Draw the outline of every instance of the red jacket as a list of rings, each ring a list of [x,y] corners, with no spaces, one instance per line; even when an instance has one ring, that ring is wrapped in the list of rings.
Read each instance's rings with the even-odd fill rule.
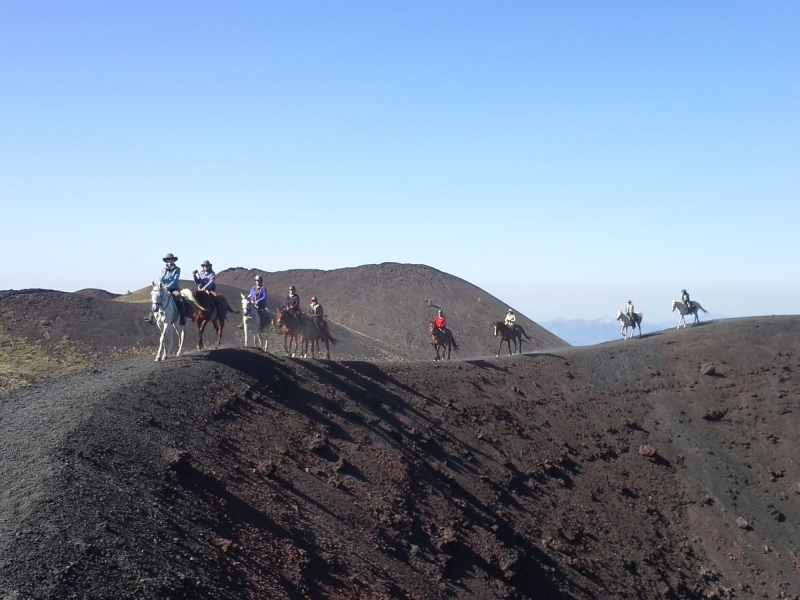
[[[446,317],[437,315],[434,320],[434,324],[437,328],[442,329],[446,328]]]

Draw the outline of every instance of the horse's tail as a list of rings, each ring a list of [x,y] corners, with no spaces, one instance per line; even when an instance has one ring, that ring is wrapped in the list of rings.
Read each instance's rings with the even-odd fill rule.
[[[694,305],[705,313],[709,312],[705,310],[697,301],[693,302]]]
[[[220,301],[220,304],[222,304],[226,311],[227,311],[233,314],[240,314],[240,311],[236,310],[233,309],[225,297],[221,295],[217,295],[217,297]]]
[[[457,351],[457,352],[460,350],[453,335],[451,333],[451,341],[453,349]]]
[[[200,311],[206,311],[198,302],[196,298],[191,289],[183,288],[185,289],[181,289],[181,296],[187,299]]]
[[[328,330],[327,332],[326,330],[326,337],[329,342],[334,345],[338,343],[338,340],[333,337]]]
[[[532,339],[525,331],[522,327],[523,326],[518,326],[523,335],[529,340]]]

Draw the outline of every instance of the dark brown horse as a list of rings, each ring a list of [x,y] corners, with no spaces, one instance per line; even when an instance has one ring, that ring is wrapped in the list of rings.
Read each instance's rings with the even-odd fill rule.
[[[289,310],[285,307],[282,307],[279,312],[278,318],[276,322],[276,328],[279,334],[283,336],[284,340],[284,347],[287,355],[294,357],[299,346],[298,338],[303,317],[302,313]],[[294,350],[291,349],[294,342]]]
[[[216,347],[219,347],[226,318],[229,313],[238,314],[240,311],[233,310],[224,297],[218,294],[216,296],[216,307],[209,292],[199,291],[194,294],[196,302],[201,308],[201,310],[195,310],[192,317],[198,328],[199,338],[197,347],[200,351],[203,347],[203,336],[204,330],[208,323],[211,322],[217,334],[217,342]]]
[[[436,327],[432,321],[430,324],[429,330],[431,334],[431,345],[436,349],[436,356],[435,361],[444,360],[450,360],[451,350],[452,349],[459,351],[459,349],[451,332],[447,329],[443,331]],[[440,359],[439,352],[440,347],[442,350],[442,356]]]
[[[312,358],[316,358],[313,351],[316,350],[319,355],[319,341],[322,340],[326,346],[326,359],[330,360],[330,348],[329,344],[335,344],[339,341],[332,337],[329,331],[327,321],[321,320],[316,322],[310,317],[303,315],[300,321],[300,333],[302,341],[303,353],[303,358],[306,358],[310,347]]]
[[[520,325],[509,326],[499,321],[494,323],[494,332],[495,337],[500,337],[500,345],[495,356],[499,357],[503,342],[507,342],[510,357],[512,355],[510,343],[514,341],[514,353],[517,353],[517,342],[519,342],[519,353],[522,354],[522,348],[523,336],[529,340],[531,339]]]

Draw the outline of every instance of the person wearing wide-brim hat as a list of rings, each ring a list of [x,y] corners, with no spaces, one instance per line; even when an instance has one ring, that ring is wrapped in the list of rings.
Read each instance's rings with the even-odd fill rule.
[[[185,311],[182,298],[180,292],[179,282],[181,270],[175,263],[179,258],[169,252],[162,260],[167,264],[162,271],[160,281],[164,288],[170,292],[175,300],[176,305],[180,313],[180,324],[185,325]]]
[[[212,265],[207,259],[201,264],[202,272],[198,272],[197,270],[193,271],[193,277],[195,282],[198,286],[198,292],[214,292],[216,288],[215,281],[215,274],[212,269]]]
[[[162,272],[160,280],[161,284],[170,292],[179,291],[180,268],[175,264],[178,258],[171,253],[169,253],[162,259],[166,264],[166,265]]]

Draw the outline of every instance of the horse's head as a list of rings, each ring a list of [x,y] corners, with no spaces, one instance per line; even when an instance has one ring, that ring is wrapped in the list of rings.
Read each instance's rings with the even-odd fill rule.
[[[151,292],[151,312],[156,313],[159,309],[163,310],[164,307],[161,298],[163,292],[163,288],[162,284],[153,282]]]
[[[618,310],[616,316],[616,320],[621,320],[623,312],[622,314],[622,312]]]
[[[429,326],[429,332],[434,334],[435,328],[436,330],[434,322],[432,321]]]
[[[249,296],[245,295],[244,293],[240,293],[241,299],[241,307],[243,312],[247,311],[250,305]]]
[[[672,312],[674,312],[675,311],[677,302],[673,300],[671,303]]]

